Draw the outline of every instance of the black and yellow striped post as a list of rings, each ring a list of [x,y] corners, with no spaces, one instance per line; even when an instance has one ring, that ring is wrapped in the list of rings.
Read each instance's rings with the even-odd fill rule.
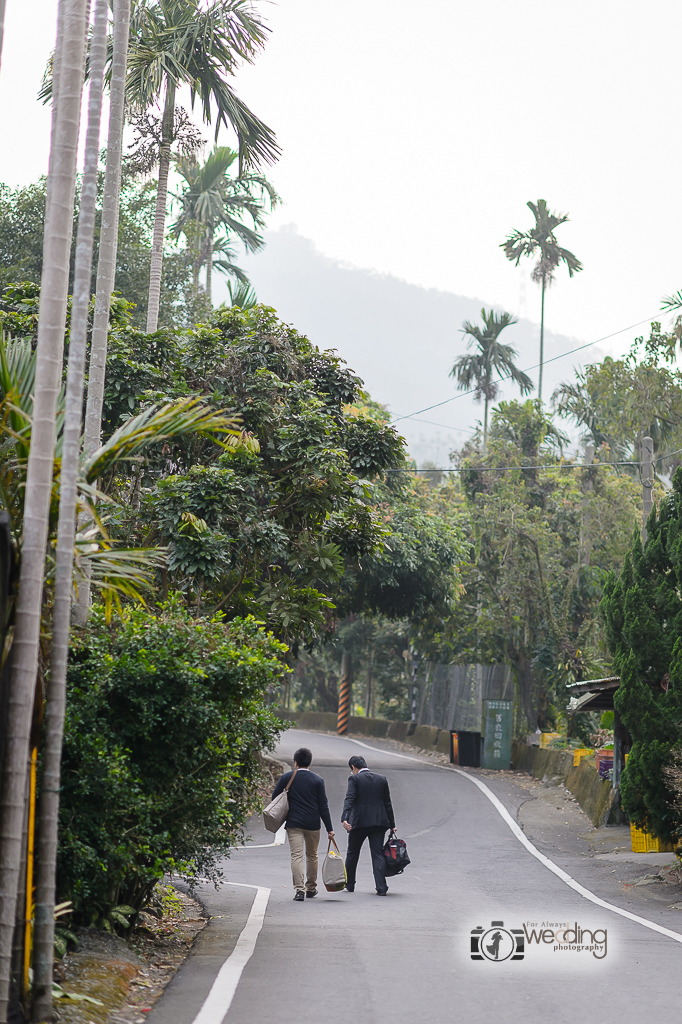
[[[350,654],[343,653],[341,663],[341,675],[339,689],[338,715],[337,720],[337,733],[340,735],[347,734],[349,723],[351,691]]]

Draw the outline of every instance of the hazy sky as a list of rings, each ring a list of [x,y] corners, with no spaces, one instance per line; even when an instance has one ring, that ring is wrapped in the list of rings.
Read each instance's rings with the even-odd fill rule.
[[[255,66],[240,73],[238,91],[277,132],[284,154],[270,175],[286,202],[271,221],[273,227],[291,222],[324,253],[356,265],[393,273],[413,283],[473,296],[539,319],[539,290],[506,261],[499,246],[509,228],[530,226],[532,216],[525,203],[540,197],[572,218],[559,237],[584,263],[585,270],[570,282],[564,271],[547,298],[547,323],[553,330],[589,341],[655,314],[662,295],[682,287],[682,268],[679,250],[681,192],[674,134],[679,108],[679,42],[682,18],[680,3],[585,0],[550,4],[536,0],[478,0],[476,4],[438,0],[417,5],[400,0],[348,0],[343,4],[306,0],[261,4],[272,29],[272,39]],[[7,0],[5,47],[0,78],[0,179],[12,185],[31,181],[46,169],[49,118],[34,99],[55,32],[56,0]],[[636,331],[614,340],[614,351],[621,351]]]

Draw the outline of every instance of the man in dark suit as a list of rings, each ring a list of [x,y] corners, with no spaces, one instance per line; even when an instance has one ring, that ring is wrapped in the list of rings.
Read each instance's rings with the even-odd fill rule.
[[[385,864],[383,852],[385,831],[396,827],[387,778],[369,770],[364,757],[352,756],[348,762],[352,773],[348,780],[348,786],[342,814],[342,824],[349,834],[346,860],[347,890],[353,893],[355,886],[357,865],[361,848],[365,839],[369,840],[376,891],[378,895],[385,895],[388,891],[385,875]]]
[[[311,771],[312,753],[308,748],[299,748],[294,755],[296,775],[288,791],[289,810],[285,825],[289,840],[293,881],[295,891],[294,900],[299,902],[317,896],[318,850],[322,818],[329,837],[334,836],[324,781],[321,777]],[[273,800],[283,791],[294,772],[286,772],[279,780],[273,792]],[[304,849],[305,847],[306,871],[304,876]]]

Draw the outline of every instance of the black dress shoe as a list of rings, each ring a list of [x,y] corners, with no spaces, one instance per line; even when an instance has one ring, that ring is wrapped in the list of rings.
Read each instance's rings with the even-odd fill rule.
[[[387,895],[388,889],[382,890],[378,890],[377,888],[376,893],[378,895],[383,896]]]
[[[308,898],[312,898],[317,896],[317,890],[313,890],[315,891],[306,891],[305,895],[307,899]]]
[[[300,902],[304,902],[305,897],[303,892],[299,892],[297,891],[293,897],[294,901]]]
[[[345,888],[347,892],[353,892],[355,891],[355,887],[353,884],[352,886],[346,885]]]

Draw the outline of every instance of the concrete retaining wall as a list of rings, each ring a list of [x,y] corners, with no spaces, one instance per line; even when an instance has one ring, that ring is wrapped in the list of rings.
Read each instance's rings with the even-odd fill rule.
[[[393,739],[407,743],[428,751],[436,751],[448,755],[450,732],[429,726],[420,726],[412,727],[412,723],[352,716],[349,721],[348,735]],[[307,711],[295,713],[279,708],[275,710],[280,718],[291,722],[303,729],[319,730],[336,733],[337,721],[337,714]]]
[[[622,823],[623,819],[618,792],[613,790],[611,782],[599,777],[594,759],[583,758],[578,766],[573,767],[573,751],[552,750],[529,746],[519,740],[512,744],[512,766],[515,770],[528,772],[537,778],[547,782],[553,779],[561,780],[576,798],[581,807],[596,827]]]

